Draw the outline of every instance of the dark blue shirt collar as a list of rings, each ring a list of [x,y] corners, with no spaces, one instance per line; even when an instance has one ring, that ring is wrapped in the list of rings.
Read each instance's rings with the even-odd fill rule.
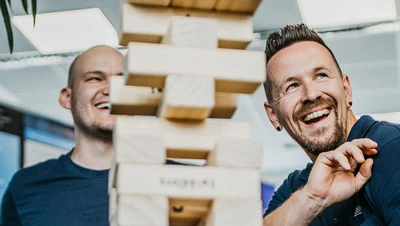
[[[362,116],[354,125],[351,130],[347,140],[350,141],[351,141],[357,138],[364,138],[374,123],[376,122],[371,116],[365,115],[366,116]]]

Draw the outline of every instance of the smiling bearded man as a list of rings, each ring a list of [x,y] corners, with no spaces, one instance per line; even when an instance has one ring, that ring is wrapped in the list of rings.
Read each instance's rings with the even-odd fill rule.
[[[357,120],[351,109],[352,105],[352,92],[349,77],[342,72],[332,52],[316,32],[301,24],[284,27],[281,31],[272,33],[268,38],[266,44],[267,66],[267,79],[264,85],[267,98],[265,110],[273,126],[279,131],[284,128],[289,134],[303,149],[313,163],[307,165],[305,169],[292,172],[275,193],[264,215],[264,226],[277,225],[294,226],[309,225],[400,225],[400,165],[397,160],[400,155],[400,125],[384,122],[378,122],[366,115]]]

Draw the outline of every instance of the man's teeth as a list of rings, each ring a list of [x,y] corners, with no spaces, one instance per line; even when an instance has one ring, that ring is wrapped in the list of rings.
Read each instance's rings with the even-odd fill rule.
[[[109,109],[110,108],[110,104],[108,103],[103,103],[96,106],[96,107],[100,109]]]
[[[304,121],[306,122],[321,116],[324,115],[325,115],[329,114],[329,110],[327,109],[323,109],[325,110],[321,110],[310,114],[305,117]]]

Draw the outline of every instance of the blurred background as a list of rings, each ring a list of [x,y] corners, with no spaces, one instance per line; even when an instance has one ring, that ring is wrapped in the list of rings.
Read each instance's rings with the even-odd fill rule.
[[[74,143],[71,113],[58,105],[58,95],[60,90],[67,82],[68,67],[78,52],[94,45],[103,44],[118,46],[118,31],[120,23],[120,0],[38,0],[36,26],[32,27],[32,15],[25,15],[20,0],[12,0],[12,24],[14,35],[14,52],[10,55],[4,23],[0,24],[0,194],[14,171],[21,167],[29,165],[47,158],[53,157],[70,150]],[[400,25],[398,16],[400,0],[335,0],[263,0],[254,15],[253,20],[254,29],[253,42],[248,46],[248,50],[263,51],[266,36],[287,24],[304,23],[318,31],[336,56],[343,72],[349,75],[353,90],[353,110],[357,115],[370,114],[376,119],[400,123],[400,102],[399,43]],[[233,120],[251,122],[253,136],[264,143],[262,178],[266,185],[266,193],[277,188],[292,170],[305,167],[309,159],[293,140],[283,131],[279,133],[272,127],[264,112],[265,95],[262,86],[253,95],[240,95],[238,108]],[[125,47],[119,47],[123,52]]]

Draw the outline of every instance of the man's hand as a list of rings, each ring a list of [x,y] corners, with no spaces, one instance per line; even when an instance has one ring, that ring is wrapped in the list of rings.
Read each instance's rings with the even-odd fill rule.
[[[373,159],[365,159],[364,155],[374,155],[378,152],[376,151],[377,143],[369,139],[365,138],[363,139],[356,139],[351,142],[347,142],[343,144],[335,150],[319,154],[310,173],[307,184],[301,189],[295,192],[278,208],[264,218],[264,225],[308,225],[323,211],[332,204],[346,200],[360,190],[364,184],[368,181],[372,174]],[[361,165],[359,171],[354,175],[355,170],[360,163]]]
[[[323,209],[335,203],[343,201],[349,198],[361,189],[364,184],[368,181],[372,174],[373,159],[367,159],[365,161],[364,155],[374,155],[378,152],[376,151],[377,143],[367,138],[363,138],[344,143],[336,149],[332,151],[320,153],[314,164],[307,183],[302,190],[310,199],[321,201],[321,208]],[[361,164],[360,169],[356,175],[353,174],[358,164]]]

